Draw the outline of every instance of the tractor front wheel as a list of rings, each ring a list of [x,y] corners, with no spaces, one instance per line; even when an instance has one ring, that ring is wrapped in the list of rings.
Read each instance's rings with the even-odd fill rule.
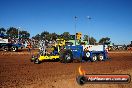
[[[33,62],[36,64],[40,64],[40,63],[39,59],[37,59]]]

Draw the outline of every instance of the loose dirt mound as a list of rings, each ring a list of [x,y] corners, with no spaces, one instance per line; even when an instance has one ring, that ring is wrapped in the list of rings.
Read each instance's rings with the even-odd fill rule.
[[[106,74],[110,73],[117,74],[128,74],[132,75],[132,54],[127,52],[125,53],[109,53],[110,60],[102,62],[94,62],[78,63],[74,63],[64,64],[57,62],[45,62],[41,64],[38,65],[30,62],[30,54],[28,55],[14,54],[16,55],[1,55],[0,58],[0,88],[2,87],[3,88],[107,88],[105,87],[112,88],[118,88],[116,87],[123,88],[132,88],[132,83],[128,84],[90,84],[82,86],[78,85],[75,80],[77,75],[79,75],[78,71],[78,67],[81,65],[84,70],[86,70],[86,73],[91,74]]]

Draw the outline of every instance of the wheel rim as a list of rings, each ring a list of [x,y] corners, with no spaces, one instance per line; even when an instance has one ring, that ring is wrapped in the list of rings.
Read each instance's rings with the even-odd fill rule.
[[[5,47],[4,50],[5,51],[9,50]]]
[[[104,59],[103,56],[99,56],[99,59],[102,60]]]
[[[35,62],[35,63],[39,63],[39,62],[38,58]]]
[[[97,57],[95,56],[93,56],[93,61],[96,61],[97,59]]]
[[[4,49],[4,51],[7,51],[7,49]]]
[[[16,51],[16,48],[14,47],[13,46],[12,51]]]
[[[69,54],[67,54],[65,58],[67,59],[65,60],[70,60],[71,58]]]
[[[88,51],[86,54],[86,57],[90,57],[90,53]]]

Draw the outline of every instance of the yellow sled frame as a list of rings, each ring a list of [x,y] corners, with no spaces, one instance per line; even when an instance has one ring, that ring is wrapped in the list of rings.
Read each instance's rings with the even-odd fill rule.
[[[54,60],[59,58],[59,55],[55,55],[57,56],[41,56],[37,59],[39,59],[39,61],[48,60]]]

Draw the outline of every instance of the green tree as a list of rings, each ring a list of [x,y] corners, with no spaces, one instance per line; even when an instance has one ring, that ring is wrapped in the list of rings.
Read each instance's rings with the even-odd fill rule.
[[[46,36],[46,40],[50,41],[51,39],[52,41],[52,34],[50,33]]]
[[[5,34],[6,30],[5,28],[0,28],[0,34]]]
[[[46,31],[45,31],[40,34],[35,35],[37,36],[32,37],[33,39],[42,40],[48,40],[48,41],[52,40],[56,40],[58,36],[54,31],[54,33],[50,33]]]
[[[39,41],[41,38],[41,36],[42,35],[38,34],[33,37],[32,38]]]
[[[94,37],[90,37],[89,39],[89,43],[90,45],[94,45],[96,43],[96,39]]]
[[[7,37],[14,38],[18,38],[18,29],[13,27],[9,27],[11,28],[8,28],[6,34],[9,36]]]
[[[51,38],[52,40],[56,40],[57,39],[57,35],[54,31],[54,33],[51,33]]]
[[[26,31],[19,31],[19,35],[21,39],[22,38],[26,39],[30,37],[30,33],[29,33]]]
[[[66,42],[68,40],[70,40],[70,33],[68,32],[64,32],[62,35],[64,40],[65,38]]]
[[[63,38],[63,35],[61,34],[59,35],[57,35],[57,37],[58,39]]]
[[[96,43],[96,39],[93,37],[89,37],[88,35],[84,35],[83,39],[84,41],[88,41],[89,39],[89,44],[94,45]]]
[[[99,41],[100,44],[105,44],[110,42],[110,38],[106,37],[105,38],[101,38]]]
[[[84,41],[88,41],[89,36],[88,35],[84,35],[83,39]]]
[[[50,40],[50,36],[49,35],[50,33],[46,31],[45,31],[40,34],[42,35],[40,35],[42,40]]]
[[[68,40],[75,40],[75,35],[70,35],[70,39]]]
[[[18,38],[18,36],[19,36],[19,38],[23,38],[26,39],[30,37],[30,33],[26,31],[24,31],[24,30],[20,31],[20,30],[14,27],[11,27],[7,29],[7,32],[6,33],[8,37],[10,37],[10,38]],[[18,35],[19,34],[19,35]]]

